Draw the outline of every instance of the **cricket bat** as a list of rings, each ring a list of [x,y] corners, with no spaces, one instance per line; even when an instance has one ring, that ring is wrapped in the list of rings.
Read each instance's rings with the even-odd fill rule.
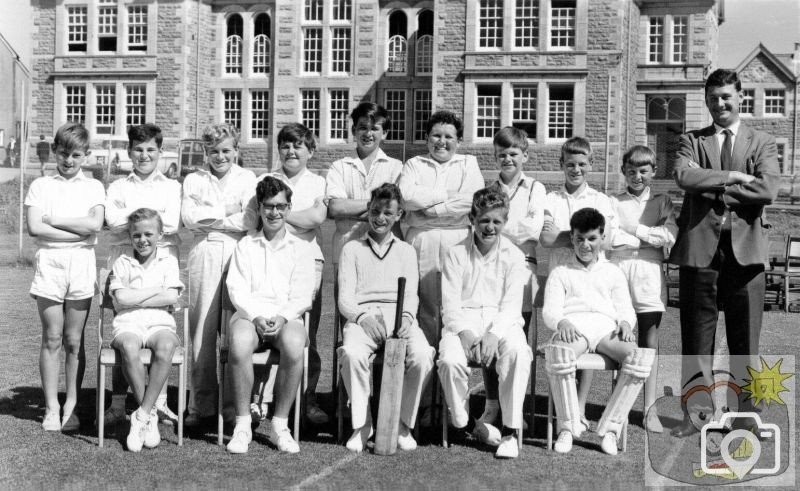
[[[401,326],[406,278],[401,276],[398,280],[398,288],[395,319],[393,330],[390,337],[385,341],[383,368],[374,451],[378,455],[392,455],[396,452],[400,420],[401,399],[404,379],[406,344],[406,340],[398,338],[397,332]]]

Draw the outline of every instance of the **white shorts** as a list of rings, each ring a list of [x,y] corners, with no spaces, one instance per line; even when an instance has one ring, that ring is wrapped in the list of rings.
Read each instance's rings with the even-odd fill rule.
[[[587,313],[578,313],[570,314],[565,317],[568,320],[576,327],[578,331],[587,341],[589,352],[595,352],[597,346],[602,339],[610,337],[617,329],[616,322],[604,314],[593,312]],[[552,341],[557,333],[553,333]]]
[[[148,340],[155,333],[164,330],[168,330],[174,333],[176,332],[176,324],[173,315],[166,310],[149,308],[142,308],[125,311],[115,316],[113,321],[112,340],[122,334],[133,334],[139,337],[142,347],[146,346]]]
[[[93,297],[98,291],[96,284],[96,263],[94,247],[77,247],[75,248],[42,248],[37,251],[34,259],[35,274],[30,290],[30,295],[34,297],[42,297],[62,303],[66,300],[81,300]]]
[[[661,263],[639,258],[612,258],[612,262],[622,270],[627,280],[634,309],[636,313],[651,312],[664,312],[666,295],[665,281]]]

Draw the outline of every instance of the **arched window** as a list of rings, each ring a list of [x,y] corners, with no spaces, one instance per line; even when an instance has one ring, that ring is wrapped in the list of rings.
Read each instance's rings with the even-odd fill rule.
[[[400,11],[395,11],[389,17],[389,38],[387,48],[387,56],[388,62],[387,71],[391,73],[406,73],[407,69],[407,20],[405,14]]]
[[[432,73],[433,55],[433,13],[429,10],[423,10],[418,17],[418,26],[416,47],[415,51],[416,61],[416,71],[417,75],[428,75]]]
[[[242,74],[242,46],[243,24],[241,16],[237,14],[233,14],[227,20],[227,27],[225,59],[225,73],[232,74]]]
[[[270,19],[267,14],[263,13],[256,16],[254,23],[253,54],[253,72],[259,74],[267,74],[270,70],[270,54],[271,50],[270,31]]]

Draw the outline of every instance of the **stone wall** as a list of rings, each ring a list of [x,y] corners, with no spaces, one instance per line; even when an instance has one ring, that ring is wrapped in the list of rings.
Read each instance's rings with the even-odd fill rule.
[[[51,137],[56,130],[53,126],[55,101],[52,74],[54,67],[54,57],[56,46],[56,19],[55,0],[32,0],[31,4],[33,12],[32,21],[32,52],[31,73],[32,79],[30,115],[30,135],[44,134]]]

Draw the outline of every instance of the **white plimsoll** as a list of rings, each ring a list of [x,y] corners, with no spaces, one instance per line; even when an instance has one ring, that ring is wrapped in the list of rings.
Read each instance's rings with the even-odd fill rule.
[[[647,348],[635,348],[623,361],[615,390],[614,390],[597,426],[597,435],[602,436],[609,432],[613,432],[619,440],[622,426],[627,419],[630,410],[650,373],[655,357],[655,350]]]
[[[576,369],[576,354],[571,348],[557,345],[549,345],[545,347],[546,371],[551,393],[556,411],[558,422],[558,432],[568,431],[576,437],[580,436],[584,429],[580,419],[580,413],[575,375]]]

